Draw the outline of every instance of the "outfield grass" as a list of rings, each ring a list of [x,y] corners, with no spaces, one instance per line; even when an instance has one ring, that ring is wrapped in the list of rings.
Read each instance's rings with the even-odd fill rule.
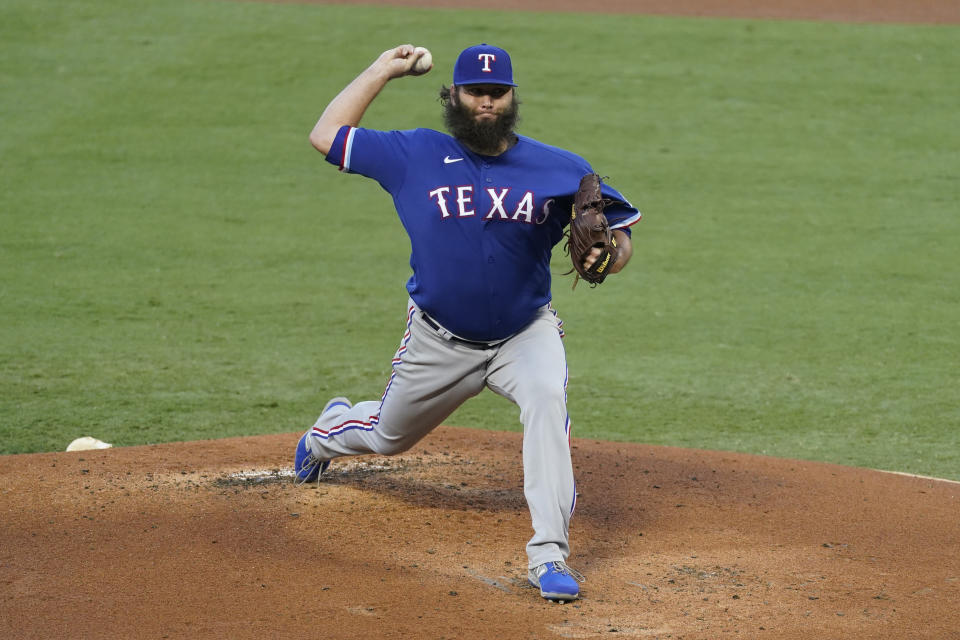
[[[960,479],[960,259],[960,159],[957,27],[830,24],[185,1],[134,6],[115,0],[37,3],[9,0],[0,9],[0,104],[3,126],[0,161],[0,453],[59,450],[75,437],[88,434],[121,445],[301,430],[329,396],[379,397],[402,329],[408,243],[384,193],[370,181],[338,174],[308,145],[307,134],[327,101],[382,50],[406,40],[432,48],[437,68],[428,77],[394,82],[368,112],[365,124],[382,128],[441,127],[435,91],[450,78],[452,59],[462,47],[486,40],[512,51],[523,100],[521,132],[582,153],[642,210],[631,268],[600,288],[569,290],[562,253],[556,255],[556,305],[566,322],[575,435],[831,461]],[[452,416],[449,424],[518,429],[517,410],[497,396],[485,393]]]

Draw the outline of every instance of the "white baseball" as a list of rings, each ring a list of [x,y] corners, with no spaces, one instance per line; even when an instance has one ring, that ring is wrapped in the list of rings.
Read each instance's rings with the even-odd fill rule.
[[[432,55],[430,51],[424,47],[415,47],[413,56],[418,56],[412,70],[418,74],[426,74],[432,67]]]

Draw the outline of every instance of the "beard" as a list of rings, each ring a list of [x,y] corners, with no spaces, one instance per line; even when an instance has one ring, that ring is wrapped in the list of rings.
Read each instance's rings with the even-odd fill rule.
[[[444,106],[444,121],[447,129],[452,135],[472,150],[482,155],[494,155],[500,152],[505,141],[509,147],[515,136],[513,131],[519,119],[519,101],[515,96],[508,108],[492,120],[479,121],[452,95]]]

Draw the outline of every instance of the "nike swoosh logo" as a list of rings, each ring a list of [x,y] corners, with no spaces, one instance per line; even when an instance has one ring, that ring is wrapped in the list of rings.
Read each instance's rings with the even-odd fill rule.
[[[445,156],[443,160],[444,164],[449,164],[461,161],[464,159],[462,158],[452,158],[449,156]]]

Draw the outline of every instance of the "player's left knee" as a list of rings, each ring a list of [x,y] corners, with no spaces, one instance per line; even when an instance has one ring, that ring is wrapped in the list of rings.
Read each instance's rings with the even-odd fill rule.
[[[560,385],[536,384],[527,390],[526,400],[521,402],[521,409],[542,410],[557,410],[564,409],[566,405],[566,391],[564,387]]]

